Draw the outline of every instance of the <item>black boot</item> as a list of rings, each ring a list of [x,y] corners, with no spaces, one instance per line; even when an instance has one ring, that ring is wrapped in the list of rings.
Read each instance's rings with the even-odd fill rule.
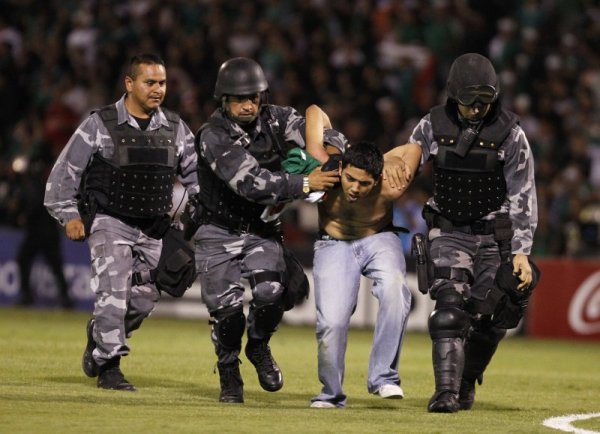
[[[117,357],[110,360],[99,368],[97,384],[99,388],[115,390],[130,391],[136,391],[137,389],[130,383],[126,380],[120,369],[120,357]]]
[[[274,392],[280,390],[283,385],[283,379],[281,371],[274,359],[273,359],[270,348],[268,344],[268,340],[263,340],[249,339],[245,348],[245,353],[249,361],[255,366],[258,376],[259,382],[262,388],[267,391]]]
[[[475,379],[465,379],[464,376],[461,382],[459,394],[459,406],[460,410],[469,410],[473,406],[475,395]],[[482,383],[482,376],[476,379],[480,386]]]
[[[87,323],[86,328],[87,343],[83,354],[82,361],[82,367],[85,374],[89,377],[94,377],[98,376],[98,366],[95,361],[93,357],[93,351],[96,347],[96,344],[93,338],[93,331],[95,322],[94,318],[90,318]]]
[[[497,348],[499,341],[507,334],[505,329],[491,328],[484,330],[473,330],[465,343],[464,350],[465,359],[459,395],[459,404],[461,410],[467,410],[471,409],[474,403],[475,393],[475,381],[481,386],[483,379],[483,373],[491,360]]]
[[[463,338],[440,338],[438,339],[433,339],[433,350],[432,354],[435,382],[435,391],[428,404],[428,412],[453,413],[459,411],[459,406],[458,397],[464,362]]]
[[[243,382],[239,367],[240,361],[238,359],[231,363],[217,363],[220,379],[220,386],[221,388],[219,402],[230,403],[243,403]]]

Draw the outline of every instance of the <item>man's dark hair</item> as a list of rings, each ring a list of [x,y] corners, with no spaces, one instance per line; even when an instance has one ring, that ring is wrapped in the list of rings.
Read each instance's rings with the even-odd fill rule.
[[[127,74],[131,79],[135,80],[139,72],[139,64],[147,64],[152,65],[156,64],[164,66],[166,65],[160,56],[150,53],[142,53],[133,56],[130,61],[130,65]]]
[[[383,168],[383,154],[373,142],[361,141],[350,146],[343,155],[342,164],[342,168],[344,168],[348,165],[364,170],[371,175],[376,181],[381,176]]]

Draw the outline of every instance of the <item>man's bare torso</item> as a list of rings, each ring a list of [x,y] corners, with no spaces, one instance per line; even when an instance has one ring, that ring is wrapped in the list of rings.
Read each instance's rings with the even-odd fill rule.
[[[336,187],[329,191],[324,201],[319,204],[319,223],[320,229],[332,237],[341,240],[350,240],[357,239],[372,235],[391,225],[392,221],[392,200],[382,192],[382,184],[380,183],[365,197],[355,202],[348,202],[345,198],[341,187]]]

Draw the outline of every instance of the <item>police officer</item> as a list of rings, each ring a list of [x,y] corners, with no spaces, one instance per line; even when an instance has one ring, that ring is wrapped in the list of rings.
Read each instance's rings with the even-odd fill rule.
[[[161,238],[169,225],[168,213],[171,207],[175,174],[179,176],[190,195],[198,192],[193,134],[177,114],[160,107],[165,95],[167,78],[164,62],[154,54],[140,54],[132,58],[124,82],[127,92],[119,101],[94,112],[79,126],[56,161],[48,180],[44,202],[50,214],[65,226],[67,236],[72,240],[87,240],[90,248],[92,273],[91,286],[97,296],[93,316],[87,323],[87,343],[82,362],[85,374],[91,377],[98,376],[97,384],[99,388],[134,391],[135,387],[125,379],[120,369],[120,359],[129,353],[128,337],[151,312],[160,295],[153,283],[132,281],[132,273],[145,273],[157,266],[162,246]]]
[[[449,72],[446,104],[432,108],[414,129],[409,141],[423,147],[422,163],[433,159],[434,192],[423,212],[429,228],[430,257],[433,263],[433,273],[429,287],[430,296],[437,302],[429,318],[428,325],[433,347],[432,355],[435,381],[435,391],[428,405],[429,412],[453,412],[470,409],[474,401],[476,379],[481,385],[482,375],[507,329],[494,320],[495,303],[491,296],[495,276],[502,261],[510,263],[511,270],[519,279],[518,291],[526,291],[532,281],[532,269],[528,260],[537,219],[537,204],[534,180],[534,164],[530,147],[516,115],[502,108],[498,97],[500,89],[496,73],[489,59],[478,54],[470,53],[459,56],[453,63]]]
[[[260,385],[267,391],[278,391],[283,385],[282,374],[270,351],[269,342],[284,313],[282,301],[286,279],[279,220],[266,221],[260,217],[267,205],[277,205],[308,196],[310,192],[329,188],[338,180],[337,171],[323,172],[318,168],[309,175],[291,174],[282,171],[281,162],[290,146],[305,147],[305,120],[295,109],[268,104],[268,84],[261,66],[249,58],[232,58],[220,66],[213,95],[220,105],[196,135],[198,157],[198,179],[202,190],[195,199],[198,207],[193,216],[200,226],[195,233],[196,263],[204,301],[212,318],[212,338],[217,356],[221,390],[220,402],[243,403],[243,383],[239,368],[242,337],[247,326],[248,339],[244,354],[256,368]],[[246,321],[242,303],[244,288],[241,277],[248,279],[253,296]],[[336,138],[330,138],[329,143],[334,143]]]

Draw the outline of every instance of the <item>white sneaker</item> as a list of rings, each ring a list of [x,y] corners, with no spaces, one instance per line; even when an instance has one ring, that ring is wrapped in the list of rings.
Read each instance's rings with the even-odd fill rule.
[[[313,408],[327,409],[336,408],[336,405],[330,402],[326,401],[315,401],[311,403],[310,407]]]
[[[404,393],[401,387],[397,385],[393,384],[384,384],[380,386],[376,393],[378,395],[382,398],[387,399],[401,399],[404,397]]]

